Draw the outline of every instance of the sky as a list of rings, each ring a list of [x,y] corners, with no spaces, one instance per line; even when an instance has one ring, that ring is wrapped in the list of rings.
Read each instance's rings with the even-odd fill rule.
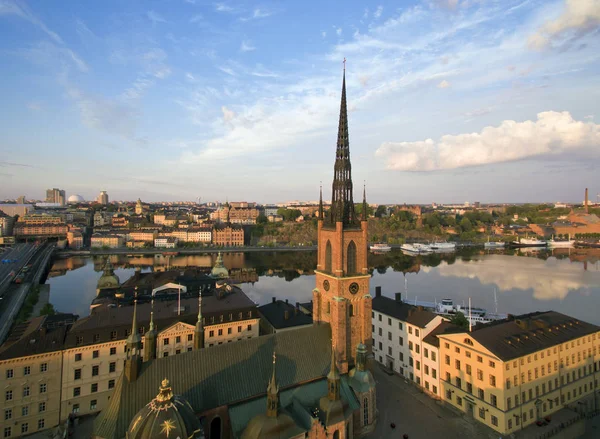
[[[585,187],[589,187],[592,200],[600,190],[600,0],[411,0],[372,2],[262,1],[144,0],[85,2],[66,0],[60,2],[0,0],[0,198],[44,198],[46,188],[57,187],[91,200],[103,189],[113,199],[155,201],[192,200],[244,200],[264,203],[317,199],[321,181],[326,199],[331,195],[343,62],[346,57],[346,71],[350,146],[356,199],[360,200],[364,181],[371,203],[406,203],[582,201]]]

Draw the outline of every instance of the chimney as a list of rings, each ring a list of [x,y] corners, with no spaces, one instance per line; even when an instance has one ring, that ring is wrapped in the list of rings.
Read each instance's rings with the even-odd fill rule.
[[[381,295],[381,286],[376,286],[375,291],[376,289],[376,297],[380,297]]]
[[[398,292],[396,293],[395,294],[395,300],[397,303],[401,303],[402,302],[401,298],[401,294],[402,293]]]
[[[588,188],[585,188],[585,212],[588,213],[589,213],[588,206]]]
[[[297,301],[295,307],[296,305],[296,309],[299,309],[300,305],[299,301],[298,303]]]
[[[285,320],[289,320],[289,310],[285,310],[284,313],[284,318]]]
[[[286,298],[285,303],[288,304],[288,299],[287,300]]]
[[[272,297],[272,303],[276,303],[276,298],[274,297]]]
[[[424,310],[423,306],[419,305],[417,309],[420,311],[423,311]]]

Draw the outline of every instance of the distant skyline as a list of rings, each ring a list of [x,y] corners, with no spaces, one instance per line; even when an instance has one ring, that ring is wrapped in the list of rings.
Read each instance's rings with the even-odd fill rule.
[[[350,144],[355,200],[360,200],[365,179],[369,203],[552,202],[582,202],[584,187],[590,188],[590,201],[597,201],[600,152],[600,5],[597,0],[441,0],[362,2],[285,2],[176,0],[72,2],[0,0],[0,62],[3,66],[0,84],[0,199],[25,197],[43,199],[47,188],[57,187],[90,200],[106,189],[111,199],[154,201],[193,200],[245,200],[265,203],[317,199],[320,180],[327,199],[331,194],[343,61],[346,57]]]

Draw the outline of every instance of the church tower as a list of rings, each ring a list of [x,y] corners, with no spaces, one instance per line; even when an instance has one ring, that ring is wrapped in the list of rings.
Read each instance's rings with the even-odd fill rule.
[[[330,323],[332,330],[332,342],[340,372],[344,375],[356,361],[354,348],[364,339],[370,352],[370,341],[372,337],[371,314],[372,307],[369,286],[370,277],[367,262],[367,216],[365,210],[360,218],[355,214],[349,147],[345,76],[344,67],[340,113],[331,206],[328,214],[323,213],[322,194],[319,208],[318,229],[318,257],[316,275],[316,287],[313,291],[313,319],[316,323],[323,322]],[[366,203],[366,195],[363,200],[363,210]]]

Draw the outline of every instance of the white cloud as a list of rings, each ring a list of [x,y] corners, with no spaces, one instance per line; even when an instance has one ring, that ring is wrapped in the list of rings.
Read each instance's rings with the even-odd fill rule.
[[[240,51],[245,52],[253,51],[256,50],[256,46],[255,48],[250,41],[242,41],[240,49]]]
[[[327,34],[327,33],[326,31],[322,31],[321,34],[322,38],[326,38]]]
[[[147,16],[150,21],[155,25],[158,23],[166,23],[167,21],[158,13],[152,10],[147,12]]]
[[[342,29],[343,28],[340,27],[336,28],[336,34],[339,36],[343,35],[342,34]]]
[[[553,20],[549,20],[533,34],[529,37],[529,46],[535,49],[544,49],[553,42],[562,38],[576,38],[600,28],[600,3],[596,0],[565,0],[565,7],[561,15]]]
[[[236,115],[235,112],[229,109],[225,106],[222,106],[221,111],[222,109],[223,117],[223,121],[227,123],[233,121]]]
[[[195,82],[196,79],[192,73],[188,72],[185,75],[186,79],[191,82]]]
[[[382,14],[383,10],[383,6],[379,5],[376,10],[373,14],[373,17],[376,19],[380,18]]]
[[[223,3],[215,3],[215,10],[219,12],[234,12],[235,10],[235,8]]]
[[[444,135],[437,143],[431,139],[414,142],[385,142],[376,150],[376,156],[386,160],[388,169],[408,171],[432,171],[467,167],[521,160],[535,157],[554,156],[569,152],[596,155],[600,149],[600,125],[589,122],[575,121],[569,112],[546,111],[538,114],[536,121],[517,122],[505,119],[498,127],[489,126],[482,129],[480,133],[473,133],[454,135]]]
[[[229,74],[227,75],[236,76],[236,74],[234,70],[232,68],[224,66],[217,67],[223,72]]]
[[[256,8],[253,12],[253,18],[265,18],[270,16],[274,13],[272,12],[267,10]]]
[[[7,15],[11,14],[16,15],[28,21],[38,27],[55,41],[60,44],[64,44],[62,38],[55,32],[51,30],[38,18],[30,11],[26,4],[9,0],[0,0],[0,15]]]
[[[366,8],[365,7],[363,15],[363,19],[368,19],[369,15],[369,10],[370,9]]]
[[[442,89],[450,87],[451,84],[446,80],[442,80],[437,86],[437,87]]]

